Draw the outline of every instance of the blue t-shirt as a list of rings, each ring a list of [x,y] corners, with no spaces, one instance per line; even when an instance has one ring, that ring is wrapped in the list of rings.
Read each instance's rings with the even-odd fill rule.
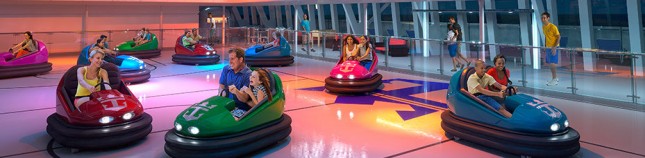
[[[309,33],[310,31],[310,25],[309,20],[302,20],[301,24],[302,26],[303,27],[304,27],[306,32]]]
[[[146,33],[144,39],[150,41],[151,39],[151,34],[147,33],[147,35]]]
[[[223,69],[221,74],[219,83],[224,85],[225,87],[224,88],[227,93],[229,98],[235,101],[236,107],[243,110],[249,110],[251,107],[244,102],[239,101],[235,95],[230,93],[228,90],[228,86],[233,85],[237,86],[235,87],[239,89],[240,89],[245,86],[250,88],[249,86],[250,82],[251,70],[247,67],[246,66],[241,70],[237,73],[235,73],[233,69],[228,65],[223,68]]]

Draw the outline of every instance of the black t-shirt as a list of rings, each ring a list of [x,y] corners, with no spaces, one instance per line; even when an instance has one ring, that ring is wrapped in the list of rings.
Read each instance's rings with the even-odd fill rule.
[[[458,41],[462,41],[463,39],[462,40],[462,35],[463,33],[459,24],[458,23],[454,23],[453,25],[452,23],[452,30],[456,30],[458,31],[457,40]],[[456,31],[455,33],[457,33]]]

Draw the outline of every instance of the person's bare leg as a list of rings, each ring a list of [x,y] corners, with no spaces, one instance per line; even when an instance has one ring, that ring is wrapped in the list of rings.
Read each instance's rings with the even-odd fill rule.
[[[556,64],[552,63],[551,62],[550,67],[552,75],[552,79],[556,79],[557,77],[556,70],[556,66],[557,68]]]
[[[458,59],[457,61],[456,57],[452,57],[451,60],[452,58],[453,68],[454,69],[456,69],[458,63]]]
[[[507,118],[508,118],[512,117],[512,114],[507,110],[506,110],[505,106],[502,106],[498,111],[504,116]]]
[[[80,111],[79,107],[81,107],[79,106],[88,101],[89,101],[90,98],[88,97],[83,97],[81,98],[76,99],[74,105],[76,108],[77,109]]]

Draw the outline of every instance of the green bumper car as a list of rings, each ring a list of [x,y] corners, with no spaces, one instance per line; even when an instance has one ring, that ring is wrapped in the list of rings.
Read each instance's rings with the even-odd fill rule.
[[[127,41],[117,46],[116,49],[121,55],[127,55],[136,57],[140,59],[145,59],[160,56],[161,52],[161,51],[158,47],[158,40],[155,34],[151,34],[151,40],[145,43],[138,46],[135,46],[135,45],[134,41]]]
[[[274,76],[271,79],[271,94],[274,98],[270,101],[265,99],[252,108],[236,121],[231,112],[235,107],[235,102],[227,97],[223,96],[215,96],[193,105],[179,114],[174,123],[175,128],[167,132],[165,136],[165,152],[172,157],[238,157],[246,155],[250,153],[282,141],[291,134],[291,119],[288,115],[284,114],[285,97],[280,78],[275,74],[268,72]]]

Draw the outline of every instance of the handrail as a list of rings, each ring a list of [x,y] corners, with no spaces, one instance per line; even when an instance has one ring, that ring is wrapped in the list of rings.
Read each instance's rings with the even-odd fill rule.
[[[599,49],[583,48],[569,48],[557,47],[556,49],[561,51],[576,52],[578,53],[583,52],[591,52],[599,54],[621,55],[628,56],[645,56],[645,53],[632,52],[624,51],[612,51]],[[537,46],[517,45],[512,44],[484,43],[477,41],[458,41],[457,43],[473,44],[478,45],[497,46],[516,47],[526,49],[553,49],[548,47]],[[451,42],[443,39],[426,39],[420,38],[400,37],[390,36],[368,35],[369,37],[382,38],[395,38],[407,40],[421,41],[442,42]],[[343,33],[333,32],[318,30],[319,33],[323,33],[327,35],[346,35],[351,33]],[[241,29],[258,29],[253,27],[231,27],[230,29],[240,28]],[[278,29],[269,28],[265,30],[276,30]],[[282,29],[288,31],[295,31],[297,30]],[[355,34],[350,34],[356,36],[362,36]],[[298,30],[297,31],[303,32],[305,31]]]

